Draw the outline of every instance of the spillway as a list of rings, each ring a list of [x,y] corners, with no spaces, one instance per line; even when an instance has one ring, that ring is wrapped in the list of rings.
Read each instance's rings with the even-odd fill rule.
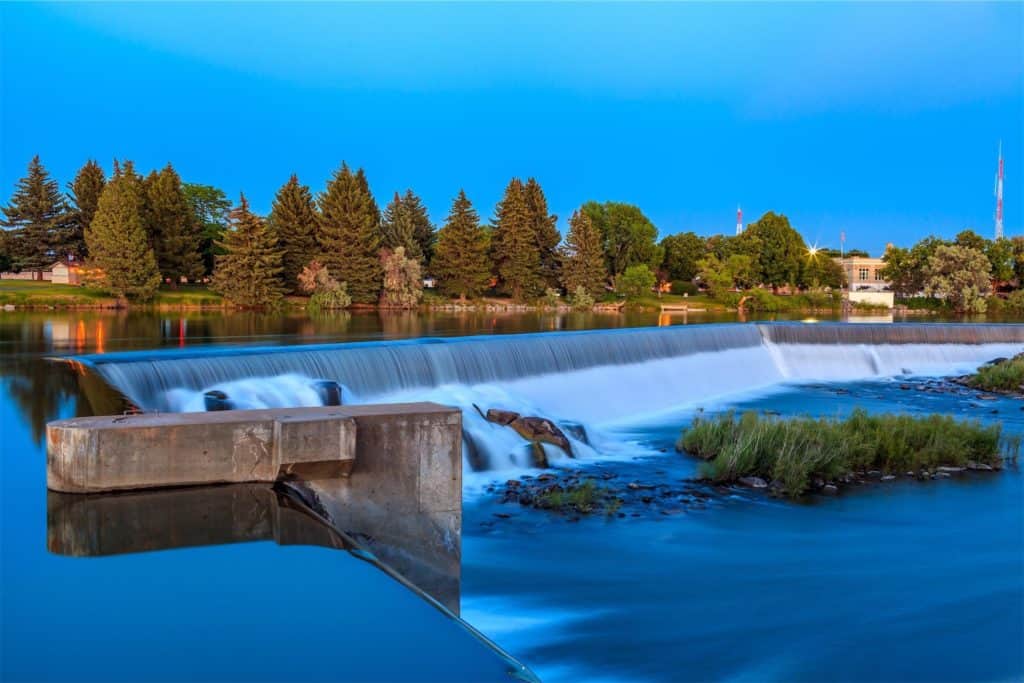
[[[75,358],[144,410],[177,411],[203,410],[202,392],[215,388],[225,391],[241,407],[276,407],[319,404],[318,394],[309,387],[312,380],[329,379],[343,384],[346,402],[436,401],[464,408],[469,464],[476,469],[515,467],[529,462],[522,440],[510,430],[483,421],[475,410],[499,407],[597,427],[790,381],[845,381],[906,375],[936,375],[965,372],[992,358],[1012,355],[1024,349],[1024,324],[933,324],[753,323],[685,326],[272,347],[224,347],[89,355]],[[581,443],[578,450],[585,453],[590,446]]]

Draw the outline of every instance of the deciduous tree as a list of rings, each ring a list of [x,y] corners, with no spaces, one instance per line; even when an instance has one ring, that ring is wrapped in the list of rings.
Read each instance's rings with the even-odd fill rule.
[[[661,242],[661,246],[664,252],[664,258],[661,266],[668,280],[692,281],[698,273],[697,262],[704,257],[706,250],[706,241],[691,231],[667,236]]]
[[[231,202],[223,190],[210,185],[191,183],[184,183],[183,187],[186,198],[190,205],[194,216],[199,226],[200,238],[200,247],[205,275],[213,273],[216,256],[222,253],[218,245],[227,226]]]
[[[750,225],[739,238],[741,242],[745,241],[758,240],[756,265],[761,282],[776,288],[787,285],[798,285],[803,262],[808,253],[807,246],[798,232],[792,228],[786,216],[769,211],[758,220]]]
[[[419,260],[407,257],[403,246],[398,246],[394,250],[382,249],[381,257],[384,274],[383,288],[381,296],[381,306],[391,308],[413,308],[417,306],[422,296],[423,285],[421,268]]]
[[[990,290],[991,268],[989,261],[983,252],[971,247],[956,245],[939,245],[929,258],[925,271],[925,294],[944,299],[955,311],[963,313],[983,313],[986,309],[985,297]]]
[[[663,260],[663,252],[656,242],[658,230],[637,206],[616,202],[606,202],[602,204],[591,201],[583,205],[582,209],[589,217],[602,236],[602,242],[609,273],[614,277],[624,272],[629,265],[646,264],[652,269],[657,268]]]

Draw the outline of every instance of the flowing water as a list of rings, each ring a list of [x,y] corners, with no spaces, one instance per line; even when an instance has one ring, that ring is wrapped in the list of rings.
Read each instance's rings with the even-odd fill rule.
[[[1017,680],[1024,674],[1021,651],[1024,585],[1021,475],[1015,471],[963,481],[894,484],[801,506],[741,493],[720,497],[699,513],[660,510],[638,517],[571,521],[546,513],[498,504],[482,490],[487,481],[530,472],[527,444],[509,429],[486,422],[476,409],[503,408],[582,426],[587,439],[573,439],[574,460],[551,448],[554,464],[656,481],[693,476],[692,465],[669,448],[695,410],[741,406],[787,413],[842,414],[858,406],[874,410],[935,411],[999,421],[1011,432],[1024,432],[1019,401],[979,402],[900,389],[916,377],[958,373],[1024,347],[1024,327],[901,324],[864,326],[717,324],[567,333],[563,330],[653,324],[657,318],[523,316],[405,317],[400,322],[354,316],[320,322],[244,318],[230,334],[218,320],[152,320],[95,325],[102,318],[44,317],[4,326],[5,417],[25,425],[14,447],[37,457],[42,423],[59,415],[113,411],[123,406],[111,385],[133,404],[155,410],[201,410],[203,391],[220,388],[240,407],[316,404],[310,381],[329,378],[343,383],[347,402],[433,400],[463,407],[468,475],[464,526],[463,615],[548,680]],[[19,496],[5,504],[5,533],[12,515],[24,517],[43,482],[38,464],[17,470]],[[26,577],[45,563],[7,558],[3,568],[25,581],[25,597],[49,604]],[[10,614],[35,621],[21,601],[16,612],[5,607],[5,635]],[[74,358],[69,364],[43,363],[41,353]],[[407,341],[368,341],[412,335],[432,337]],[[249,345],[206,347],[228,339]]]

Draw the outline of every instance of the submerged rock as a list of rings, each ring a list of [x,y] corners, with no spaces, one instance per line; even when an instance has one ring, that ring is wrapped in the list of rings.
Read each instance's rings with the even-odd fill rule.
[[[738,480],[740,484],[752,488],[762,489],[768,487],[768,483],[762,478],[754,476],[743,477]]]
[[[224,411],[234,409],[234,406],[227,394],[219,390],[212,390],[204,393],[204,402],[206,411]]]

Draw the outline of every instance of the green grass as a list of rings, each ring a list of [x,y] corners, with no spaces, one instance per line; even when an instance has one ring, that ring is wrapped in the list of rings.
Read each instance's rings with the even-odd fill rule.
[[[616,499],[609,500],[608,490],[597,486],[594,480],[589,479],[581,483],[563,490],[557,489],[541,493],[537,498],[537,507],[557,510],[570,508],[578,512],[586,514],[594,511],[599,507],[604,507],[609,514],[613,514],[621,506],[621,502]]]
[[[1021,393],[1024,382],[1024,353],[1013,358],[981,367],[977,372],[966,381],[969,386],[985,391]]]
[[[177,289],[161,288],[151,304],[158,306],[219,306],[225,303],[223,297],[211,291],[207,287],[200,285],[182,285]]]
[[[31,306],[58,306],[95,305],[106,302],[112,302],[112,297],[97,289],[39,281],[19,280],[0,280],[0,305]]]
[[[985,426],[976,421],[958,421],[948,416],[872,415],[858,408],[845,420],[803,417],[784,419],[764,417],[750,411],[739,416],[731,412],[711,418],[698,417],[681,435],[676,448],[706,461],[701,467],[701,474],[715,482],[728,483],[753,475],[778,484],[783,492],[794,498],[805,493],[816,479],[829,483],[874,470],[887,474],[928,471],[940,466],[966,466],[971,462],[1000,467],[1004,458],[1016,459],[1020,441],[1018,437],[1002,438],[1000,425]]]

